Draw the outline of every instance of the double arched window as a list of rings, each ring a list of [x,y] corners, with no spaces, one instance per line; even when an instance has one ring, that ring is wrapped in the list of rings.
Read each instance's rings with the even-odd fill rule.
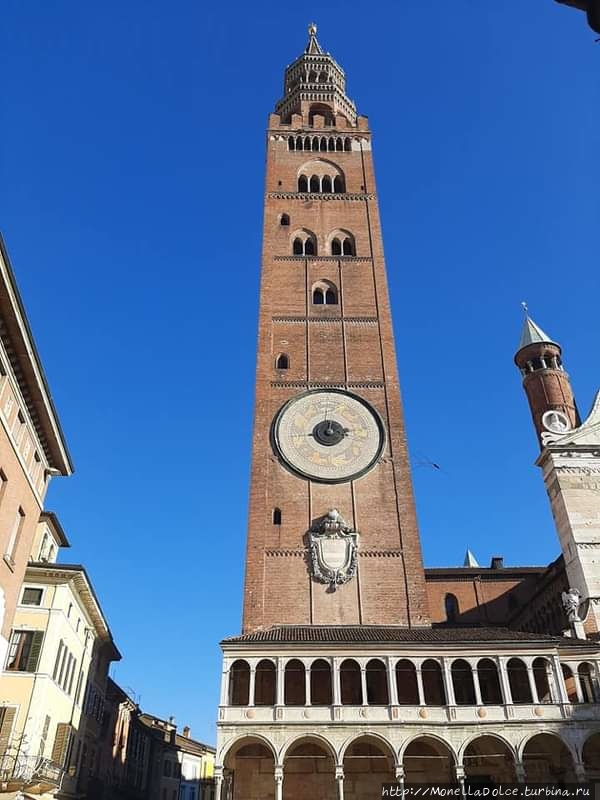
[[[299,256],[308,256],[317,255],[317,249],[316,236],[311,232],[306,230],[302,230],[295,233],[292,242],[292,254]]]
[[[336,286],[332,282],[325,280],[321,280],[313,285],[312,290],[312,303],[315,305],[338,305],[338,294]]]
[[[356,252],[354,238],[349,232],[342,231],[335,234],[331,240],[330,251],[332,256],[355,256]]]

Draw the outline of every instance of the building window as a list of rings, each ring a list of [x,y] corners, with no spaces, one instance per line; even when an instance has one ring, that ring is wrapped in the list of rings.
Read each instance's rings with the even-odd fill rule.
[[[23,591],[21,602],[21,604],[25,605],[40,606],[42,601],[43,593],[43,589],[40,588],[26,587]]]
[[[458,601],[455,595],[451,594],[446,594],[444,602],[445,606],[446,618],[448,622],[455,622],[459,614],[459,610]]]
[[[275,368],[279,370],[287,370],[289,367],[289,358],[286,354],[282,353],[277,356],[275,364]]]
[[[7,671],[14,671],[35,672],[37,669],[43,637],[43,631],[18,631],[13,631],[10,643],[6,668]]]
[[[73,604],[71,603],[69,603],[67,614],[67,618],[69,619],[71,615],[73,608]]]
[[[14,520],[5,555],[5,559],[14,565],[14,556],[16,552],[23,527],[25,518],[25,513],[20,506]]]
[[[273,509],[272,516],[272,523],[275,525],[281,525],[282,519],[282,514],[281,509],[277,507]]]
[[[288,214],[284,213],[280,215],[280,225],[283,226],[289,226],[290,224],[290,218]]]
[[[315,305],[337,305],[338,301],[337,290],[334,284],[328,281],[321,281],[313,286],[312,293],[312,303]]]

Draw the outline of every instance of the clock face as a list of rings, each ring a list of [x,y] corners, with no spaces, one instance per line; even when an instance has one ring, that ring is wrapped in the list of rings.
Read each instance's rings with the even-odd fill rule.
[[[332,483],[347,481],[359,477],[372,468],[380,456],[384,445],[384,429],[380,418],[367,402],[342,390],[313,390],[305,393],[287,402],[278,413],[273,423],[273,438],[276,451],[289,468],[297,474],[319,482]]]

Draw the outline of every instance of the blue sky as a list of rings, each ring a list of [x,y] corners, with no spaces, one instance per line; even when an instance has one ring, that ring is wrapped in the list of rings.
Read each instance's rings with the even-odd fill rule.
[[[192,735],[213,743],[222,637],[239,632],[250,454],[266,120],[281,92],[283,70],[305,46],[307,22],[316,19],[321,43],[347,71],[349,94],[370,118],[398,352],[425,560],[429,566],[460,564],[469,545],[482,563],[501,553],[509,564],[548,563],[559,550],[536,458],[536,444],[513,356],[519,336],[523,298],[538,323],[561,344],[582,413],[586,414],[599,383],[598,279],[600,50],[580,13],[549,1],[407,0],[366,5],[353,0],[307,4],[230,2],[225,8],[186,0],[85,3],[9,0],[3,4],[0,223],[76,466],[73,478],[53,481],[47,505],[58,513],[74,546],[62,559],[87,566],[124,657],[114,670],[115,679],[135,693],[146,710],[192,725]]]

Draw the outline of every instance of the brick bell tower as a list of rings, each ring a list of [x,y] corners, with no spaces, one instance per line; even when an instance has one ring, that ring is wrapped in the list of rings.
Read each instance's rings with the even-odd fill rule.
[[[346,93],[345,73],[328,52],[323,52],[312,24],[306,49],[285,71],[283,97],[269,117],[254,429],[243,622],[244,633],[279,625],[381,625],[424,626],[430,624],[401,403],[372,156],[372,138],[366,117],[360,116]]]
[[[581,423],[569,377],[562,364],[560,345],[552,341],[527,314],[515,360],[523,376],[523,384],[529,403],[541,450],[537,463],[541,467],[563,556],[569,586],[579,599],[578,612],[569,618],[577,636],[600,631],[600,519],[598,498],[600,494],[600,393],[596,398],[588,418]]]

